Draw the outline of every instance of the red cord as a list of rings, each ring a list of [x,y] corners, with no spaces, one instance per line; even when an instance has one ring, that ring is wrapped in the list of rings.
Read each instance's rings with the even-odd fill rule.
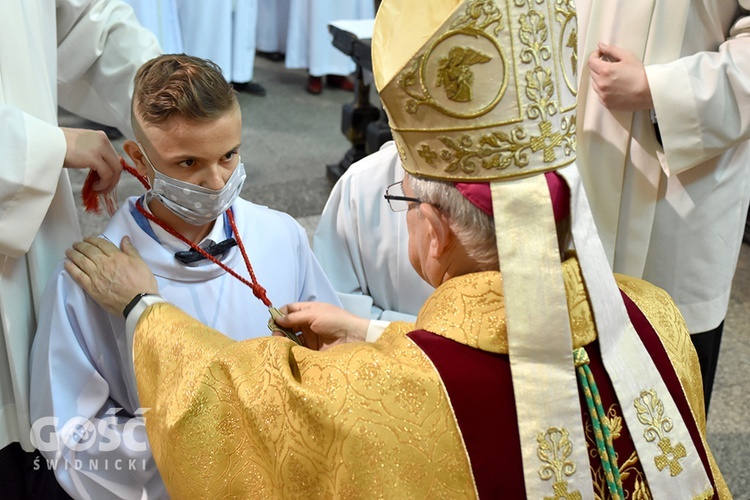
[[[268,298],[266,290],[258,283],[248,257],[243,243],[240,238],[234,222],[233,212],[231,208],[227,210],[231,227],[248,270],[252,282],[245,279],[223,263],[165,223],[154,216],[143,208],[140,199],[136,201],[136,207],[140,213],[169,233],[187,244],[206,258],[218,265],[231,275],[249,287],[250,287],[254,295],[268,307],[272,307],[272,304]]]
[[[100,178],[99,174],[94,170],[90,170],[85,179],[81,192],[81,198],[86,212],[99,214],[101,213],[100,198],[104,200],[109,215],[112,216],[117,209],[114,191],[108,195],[101,195],[95,191],[93,186]],[[150,184],[147,178],[141,175],[132,167],[125,162],[124,158],[120,156],[119,158],[122,168],[139,180],[146,190],[150,190]]]
[[[254,295],[268,307],[272,307],[272,303],[267,297],[267,292],[258,282],[251,264],[248,257],[243,243],[241,239],[235,223],[232,208],[227,209],[227,213],[234,237],[235,237],[252,281],[252,288]],[[229,268],[219,262],[216,262],[225,269]]]
[[[252,281],[248,281],[200,247],[189,240],[174,229],[144,209],[139,198],[136,203],[137,210],[148,219],[169,233],[187,244],[206,258],[218,265],[231,275],[249,287],[257,298],[270,308],[272,304],[268,298],[266,291],[258,282],[235,224],[232,208],[227,210],[229,222]],[[93,185],[99,178],[98,174],[92,170],[86,178],[82,191],[82,197],[86,211],[99,213],[98,195],[93,189]],[[139,180],[146,190],[152,188],[147,178],[138,173],[136,169],[127,164],[123,157],[119,157],[123,169]]]
[[[138,180],[139,180],[146,190],[149,190],[151,187],[149,182],[147,178],[139,173],[138,173],[136,169],[127,164],[123,157],[120,157],[120,162],[124,170],[128,172]]]

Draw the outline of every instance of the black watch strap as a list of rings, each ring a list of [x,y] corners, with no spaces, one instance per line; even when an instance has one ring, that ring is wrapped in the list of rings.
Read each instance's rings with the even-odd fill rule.
[[[126,306],[123,310],[123,315],[127,320],[127,317],[132,310],[140,301],[144,297],[152,294],[145,292],[143,292],[136,295]]]

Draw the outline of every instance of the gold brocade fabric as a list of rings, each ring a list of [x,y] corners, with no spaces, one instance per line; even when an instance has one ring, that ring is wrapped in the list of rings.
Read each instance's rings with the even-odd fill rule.
[[[141,405],[151,408],[145,419],[155,460],[173,498],[476,498],[476,492],[467,456],[449,401],[430,362],[405,334],[411,325],[392,326],[376,344],[347,344],[322,352],[310,351],[278,336],[237,343],[193,320],[172,305],[160,304],[151,307],[138,323],[134,351]]]
[[[408,172],[431,178],[476,182],[526,176],[563,167],[575,160],[577,58],[576,53],[577,22],[573,0],[537,2],[502,0],[388,1],[378,12],[372,39],[373,74],[404,169]]]
[[[626,276],[616,274],[618,285],[638,307],[644,314],[657,333],[675,369],[701,434],[701,438],[705,447],[720,499],[733,498],[711,452],[705,441],[706,421],[705,410],[699,361],[683,319],[667,292],[642,280]]]
[[[499,271],[488,271],[465,275],[449,280],[437,288],[421,309],[416,324],[416,328],[426,330],[466,345],[490,352],[504,354],[508,354],[508,342],[503,301],[502,277]],[[597,339],[591,311],[582,279],[579,266],[575,259],[568,259],[563,264],[563,269],[574,348],[587,345]]]
[[[704,433],[706,425],[702,384],[698,359],[682,316],[676,308],[663,306],[672,303],[671,299],[667,293],[661,289],[639,279],[616,274],[618,285],[642,311],[659,335],[661,341],[674,366],[699,427]]]
[[[309,351],[279,336],[236,342],[204,326],[170,304],[158,304],[149,308],[138,324],[134,348],[137,379],[142,406],[147,407],[146,424],[156,463],[173,498],[476,498],[476,491],[468,458],[447,395],[428,357],[404,334],[413,329],[411,324],[393,322],[376,344],[345,344],[324,352]],[[456,277],[440,286],[422,308],[416,327],[486,351],[507,354],[501,273],[485,272]],[[699,370],[679,313],[663,291],[642,281],[618,276],[619,285],[638,305],[661,336],[692,407],[702,409]],[[575,348],[595,341],[595,330],[577,262],[570,258],[563,266]],[[731,497],[709,451],[710,462],[723,499]],[[706,425],[702,412],[694,411],[702,431]],[[621,468],[633,466],[630,459]]]
[[[501,273],[492,271],[466,275],[449,280],[440,286],[424,305],[417,320],[416,327],[485,351],[507,354],[508,345],[503,302],[502,280]],[[673,301],[665,291],[640,279],[621,275],[615,275],[619,287],[638,307],[658,334],[677,374],[701,433],[701,438],[707,453],[720,498],[732,498],[713,456],[705,441],[705,414],[699,363],[683,319]],[[563,263],[563,270],[574,348],[588,345],[596,339],[595,327],[578,263],[575,259],[569,259]],[[626,474],[638,458],[634,455],[619,465]],[[642,498],[651,498],[645,481],[638,481]],[[621,419],[613,414],[612,419]],[[603,495],[596,498],[607,498]]]

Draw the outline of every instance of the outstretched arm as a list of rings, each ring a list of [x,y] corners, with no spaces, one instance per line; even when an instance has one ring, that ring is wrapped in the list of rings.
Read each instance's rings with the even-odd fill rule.
[[[364,341],[366,337],[370,320],[359,317],[341,308],[323,302],[301,302],[286,305],[280,309],[284,316],[275,320],[279,325],[297,331],[301,331],[307,347],[316,350],[324,350],[335,345],[350,342]]]

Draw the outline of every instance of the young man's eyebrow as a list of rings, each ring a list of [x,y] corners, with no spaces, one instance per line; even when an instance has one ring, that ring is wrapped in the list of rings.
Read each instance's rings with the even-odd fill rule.
[[[177,154],[173,157],[169,157],[165,158],[165,161],[172,162],[179,162],[184,161],[190,159],[196,159],[198,156],[187,153],[189,154]],[[240,142],[239,144],[225,152],[223,155],[226,155],[235,151],[239,151],[241,144]]]

